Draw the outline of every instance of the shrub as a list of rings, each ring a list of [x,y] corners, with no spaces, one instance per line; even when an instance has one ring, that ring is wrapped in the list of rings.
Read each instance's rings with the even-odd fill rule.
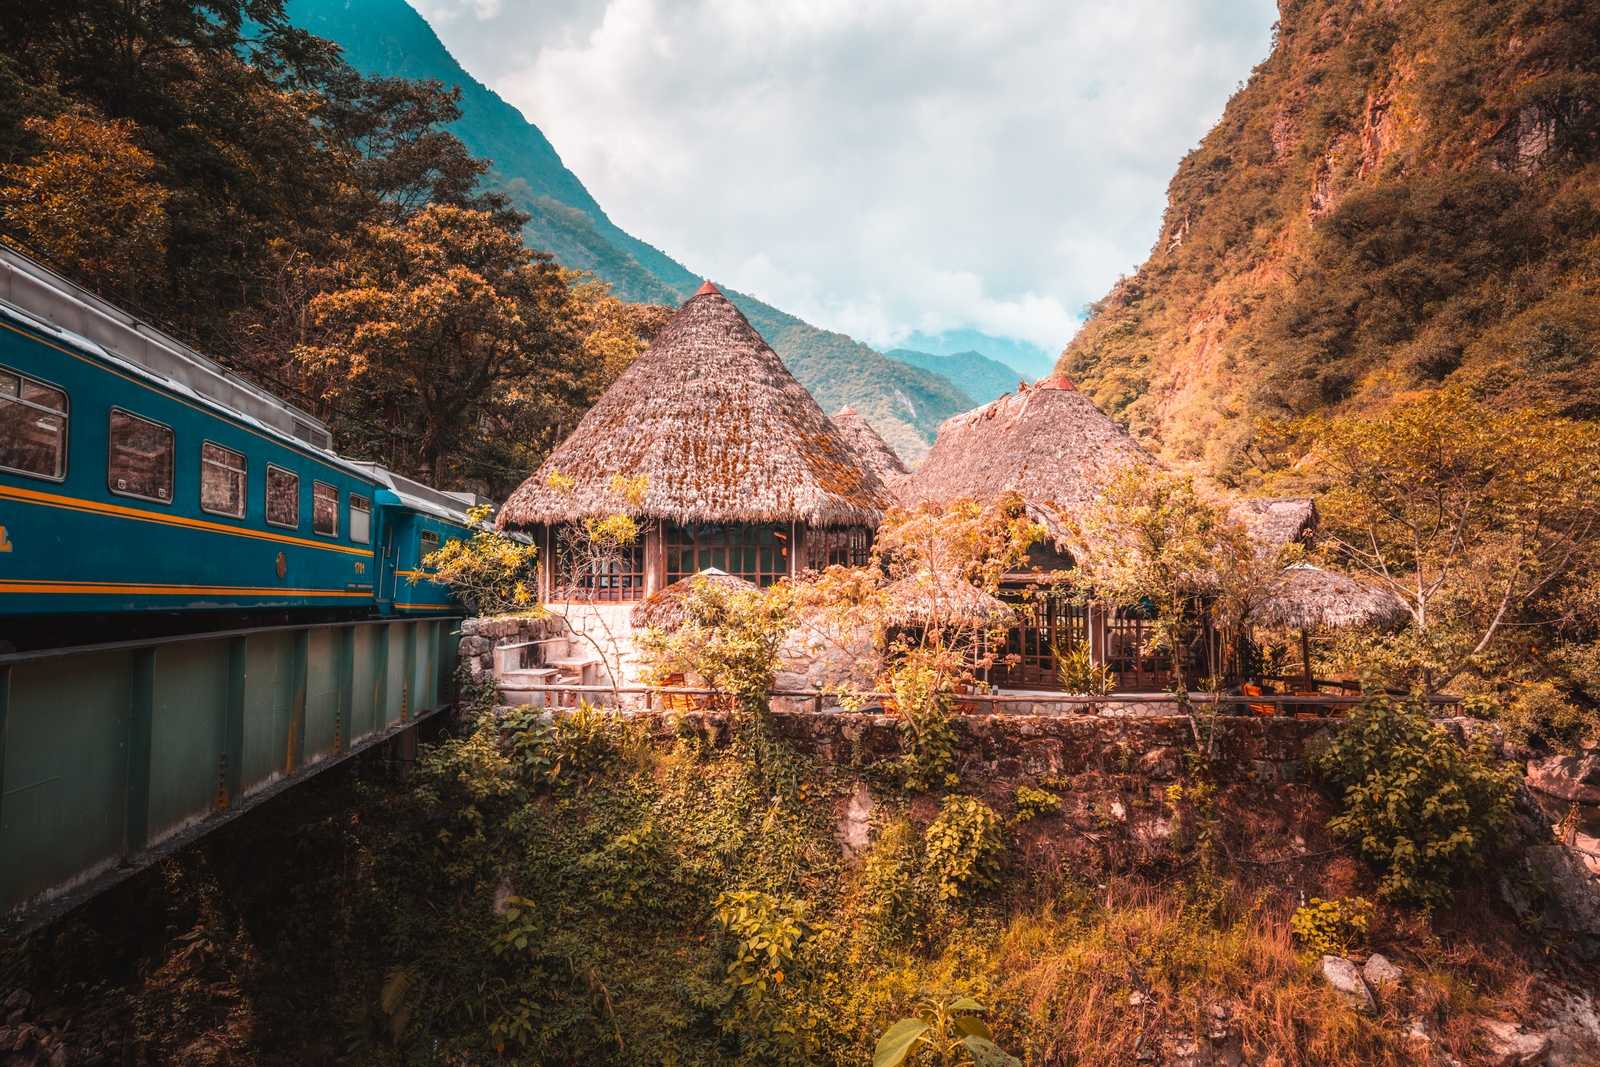
[[[1344,955],[1364,938],[1372,917],[1372,903],[1362,897],[1326,899],[1314,896],[1308,904],[1297,908],[1290,918],[1291,928],[1297,941],[1312,955]]]
[[[449,541],[423,558],[423,567],[434,572],[425,576],[449,587],[474,614],[482,615],[502,613],[527,608],[536,601],[532,584],[536,549],[483,525],[491,513],[491,508],[480,506],[468,510],[469,518],[477,529],[470,539]]]
[[[1061,807],[1061,799],[1052,793],[1025,785],[1018,785],[1015,790],[1013,796],[1015,812],[1011,821],[1016,825],[1046,814],[1053,814],[1059,812]]]
[[[908,790],[921,791],[954,786],[960,781],[954,772],[956,737],[951,721],[955,674],[949,668],[950,653],[944,649],[910,649],[890,671],[887,682],[894,695],[902,752],[899,767],[902,783]]]
[[[1078,644],[1068,651],[1057,651],[1058,675],[1063,689],[1066,693],[1089,695],[1106,695],[1115,685],[1115,674],[1104,664],[1095,662],[1086,644]]]
[[[1525,744],[1537,741],[1557,750],[1577,751],[1600,733],[1600,715],[1575,703],[1556,685],[1545,680],[1522,685],[1499,712],[1497,718],[1506,728],[1511,739]]]
[[[1340,793],[1341,811],[1328,822],[1334,837],[1352,843],[1360,854],[1382,872],[1377,894],[1383,899],[1432,907],[1447,900],[1451,882],[1480,867],[1510,821],[1516,778],[1515,768],[1499,766],[1483,748],[1464,748],[1428,717],[1423,707],[1378,696],[1362,704],[1337,733],[1330,745],[1313,759],[1314,770]]]
[[[878,945],[893,945],[911,942],[926,924],[932,904],[930,882],[925,874],[912,824],[903,818],[883,826],[863,860],[859,878],[862,926],[872,940]]]
[[[999,859],[1004,847],[1000,818],[990,807],[975,797],[953,796],[946,798],[938,815],[926,828],[924,841],[926,869],[934,880],[939,897],[953,900],[972,890],[992,885],[998,872]]]

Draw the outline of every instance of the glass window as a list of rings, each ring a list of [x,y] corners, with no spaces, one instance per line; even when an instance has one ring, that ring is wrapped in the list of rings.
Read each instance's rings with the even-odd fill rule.
[[[243,517],[245,512],[246,461],[243,454],[210,442],[203,442],[201,449],[201,476],[200,505],[203,511],[238,518]]]
[[[299,486],[299,475],[269,463],[266,474],[265,516],[268,523],[293,528],[298,528]]]
[[[708,525],[685,527],[673,525],[666,529],[666,577],[669,584],[709,568],[715,568],[763,587],[773,584],[789,575],[789,535],[785,528],[760,525]]]
[[[429,554],[439,549],[440,545],[440,536],[437,532],[425,530],[419,533],[420,544],[419,553],[419,562]]]
[[[615,602],[636,600],[643,596],[645,582],[643,536],[636,538],[633,543],[607,551],[598,551],[587,548],[579,527],[567,525],[557,528],[555,547],[556,563],[555,592],[558,597]]]
[[[67,413],[66,395],[62,390],[0,369],[0,468],[20,473],[58,480],[64,478],[66,467]]]
[[[338,491],[334,486],[318,481],[313,481],[313,533],[326,536],[338,536]]]
[[[170,503],[172,497],[174,453],[174,435],[171,428],[113,407],[109,417],[108,485],[114,493]]]
[[[349,500],[349,537],[354,542],[364,544],[370,543],[371,504],[369,498],[351,493]]]

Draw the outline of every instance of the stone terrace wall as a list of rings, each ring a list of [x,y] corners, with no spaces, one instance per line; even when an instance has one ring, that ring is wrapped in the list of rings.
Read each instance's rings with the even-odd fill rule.
[[[1199,748],[1209,727],[1205,718],[1168,714],[1126,716],[993,714],[955,716],[958,762],[962,776],[983,780],[1019,780],[1092,771],[1135,775],[1151,780],[1171,780],[1182,774],[1184,753]],[[1303,779],[1306,755],[1325,737],[1330,725],[1325,721],[1247,716],[1218,716],[1211,769],[1220,782],[1278,783]],[[792,744],[825,762],[861,768],[900,756],[900,740],[893,717],[867,713],[774,712],[777,728]],[[725,712],[696,711],[670,716],[654,713],[660,734],[690,731],[719,747],[730,742],[730,722]]]

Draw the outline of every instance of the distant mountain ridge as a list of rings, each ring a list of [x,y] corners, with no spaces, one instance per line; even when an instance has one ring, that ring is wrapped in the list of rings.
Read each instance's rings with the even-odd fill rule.
[[[295,25],[339,45],[350,65],[367,75],[436,80],[461,90],[462,117],[451,129],[473,153],[494,162],[486,181],[531,216],[524,233],[530,245],[551,252],[562,265],[596,274],[626,300],[675,306],[688,299],[703,279],[654,246],[627,233],[613,223],[535,124],[459,65],[424,18],[403,0],[288,0],[286,10]],[[822,330],[750,296],[722,288],[826,410],[853,405],[909,463],[921,459],[943,419],[974,406],[974,400],[946,376],[891,359],[843,334]]]
[[[892,359],[939,375],[955,383],[979,405],[987,403],[1003,395],[1015,391],[1024,377],[1010,366],[976,351],[966,351],[947,354],[937,354],[896,347],[884,353]]]

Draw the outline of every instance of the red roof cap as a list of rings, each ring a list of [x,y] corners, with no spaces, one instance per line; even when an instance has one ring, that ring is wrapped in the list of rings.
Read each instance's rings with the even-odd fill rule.
[[[694,295],[696,297],[709,294],[721,295],[721,291],[707,278],[699,288]]]
[[[1076,387],[1069,377],[1064,374],[1058,374],[1041,380],[1036,383],[1035,388],[1074,391]]]

